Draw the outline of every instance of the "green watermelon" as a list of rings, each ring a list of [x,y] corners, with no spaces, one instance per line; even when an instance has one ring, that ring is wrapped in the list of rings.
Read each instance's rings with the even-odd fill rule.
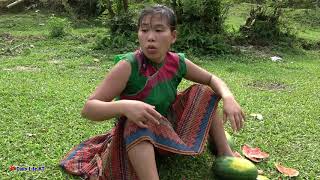
[[[216,159],[213,165],[213,172],[216,178],[220,180],[256,180],[257,176],[258,176],[258,171],[256,167],[253,163],[246,159],[235,157],[223,156]]]
[[[226,130],[225,132],[225,136],[226,134],[227,141],[231,149],[233,148],[234,144],[234,142],[232,137]],[[209,140],[208,147],[208,148],[213,155],[217,155],[217,151],[214,143],[209,143],[213,140]]]

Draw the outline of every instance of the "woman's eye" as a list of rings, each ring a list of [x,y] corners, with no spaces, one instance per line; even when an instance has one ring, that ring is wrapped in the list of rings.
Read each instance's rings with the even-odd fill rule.
[[[156,32],[163,32],[163,29],[156,29]]]
[[[142,32],[147,32],[149,30],[145,29],[141,29]]]

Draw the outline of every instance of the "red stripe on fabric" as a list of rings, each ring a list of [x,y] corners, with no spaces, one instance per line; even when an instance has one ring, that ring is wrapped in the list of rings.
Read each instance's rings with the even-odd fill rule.
[[[177,72],[179,68],[179,57],[177,54],[170,52],[168,52],[166,57],[166,61],[163,67],[160,68],[158,72],[148,80],[146,85],[144,89],[137,94],[132,96],[128,95],[122,95],[121,94],[120,99],[137,100],[142,100],[146,98],[154,87],[158,84],[167,80],[168,80],[172,79]]]
[[[168,139],[177,144],[183,144],[189,147],[193,146],[198,142],[197,137],[200,130],[203,118],[205,115],[210,104],[212,97],[215,94],[210,87],[201,85],[193,85],[193,86],[178,96],[176,100],[173,104],[173,110],[176,114],[178,118],[176,122],[176,131],[173,130],[170,121],[164,118],[160,121],[169,123],[161,123],[161,125],[155,125],[152,123],[147,122],[148,128],[153,133],[158,137]],[[205,128],[203,136],[200,141],[200,146],[196,151],[194,150],[178,149],[170,146],[170,145],[157,142],[156,140],[144,135],[127,144],[127,151],[136,145],[144,140],[148,140],[157,147],[161,148],[163,150],[170,152],[189,155],[194,155],[198,154],[202,152],[210,129],[213,117],[214,112],[216,112],[217,105],[220,98],[218,98],[214,104],[213,108],[210,112],[208,123]],[[133,123],[128,122],[125,129],[124,134],[124,139],[125,139],[135,133],[139,128]]]

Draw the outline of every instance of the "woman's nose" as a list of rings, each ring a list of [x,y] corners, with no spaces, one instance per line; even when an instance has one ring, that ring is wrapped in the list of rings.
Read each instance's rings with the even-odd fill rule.
[[[147,41],[150,42],[155,41],[155,36],[154,32],[150,31],[149,32],[147,36]]]

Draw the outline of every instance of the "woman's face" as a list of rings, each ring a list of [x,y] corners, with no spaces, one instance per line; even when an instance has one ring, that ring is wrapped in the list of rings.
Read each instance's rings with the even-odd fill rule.
[[[154,14],[156,15],[146,15],[142,20],[139,27],[138,36],[139,42],[143,52],[147,57],[147,58],[156,63],[161,63],[164,59],[164,58],[170,47],[175,41],[176,39],[176,31],[171,31],[171,30],[168,24],[168,20],[159,14]]]

